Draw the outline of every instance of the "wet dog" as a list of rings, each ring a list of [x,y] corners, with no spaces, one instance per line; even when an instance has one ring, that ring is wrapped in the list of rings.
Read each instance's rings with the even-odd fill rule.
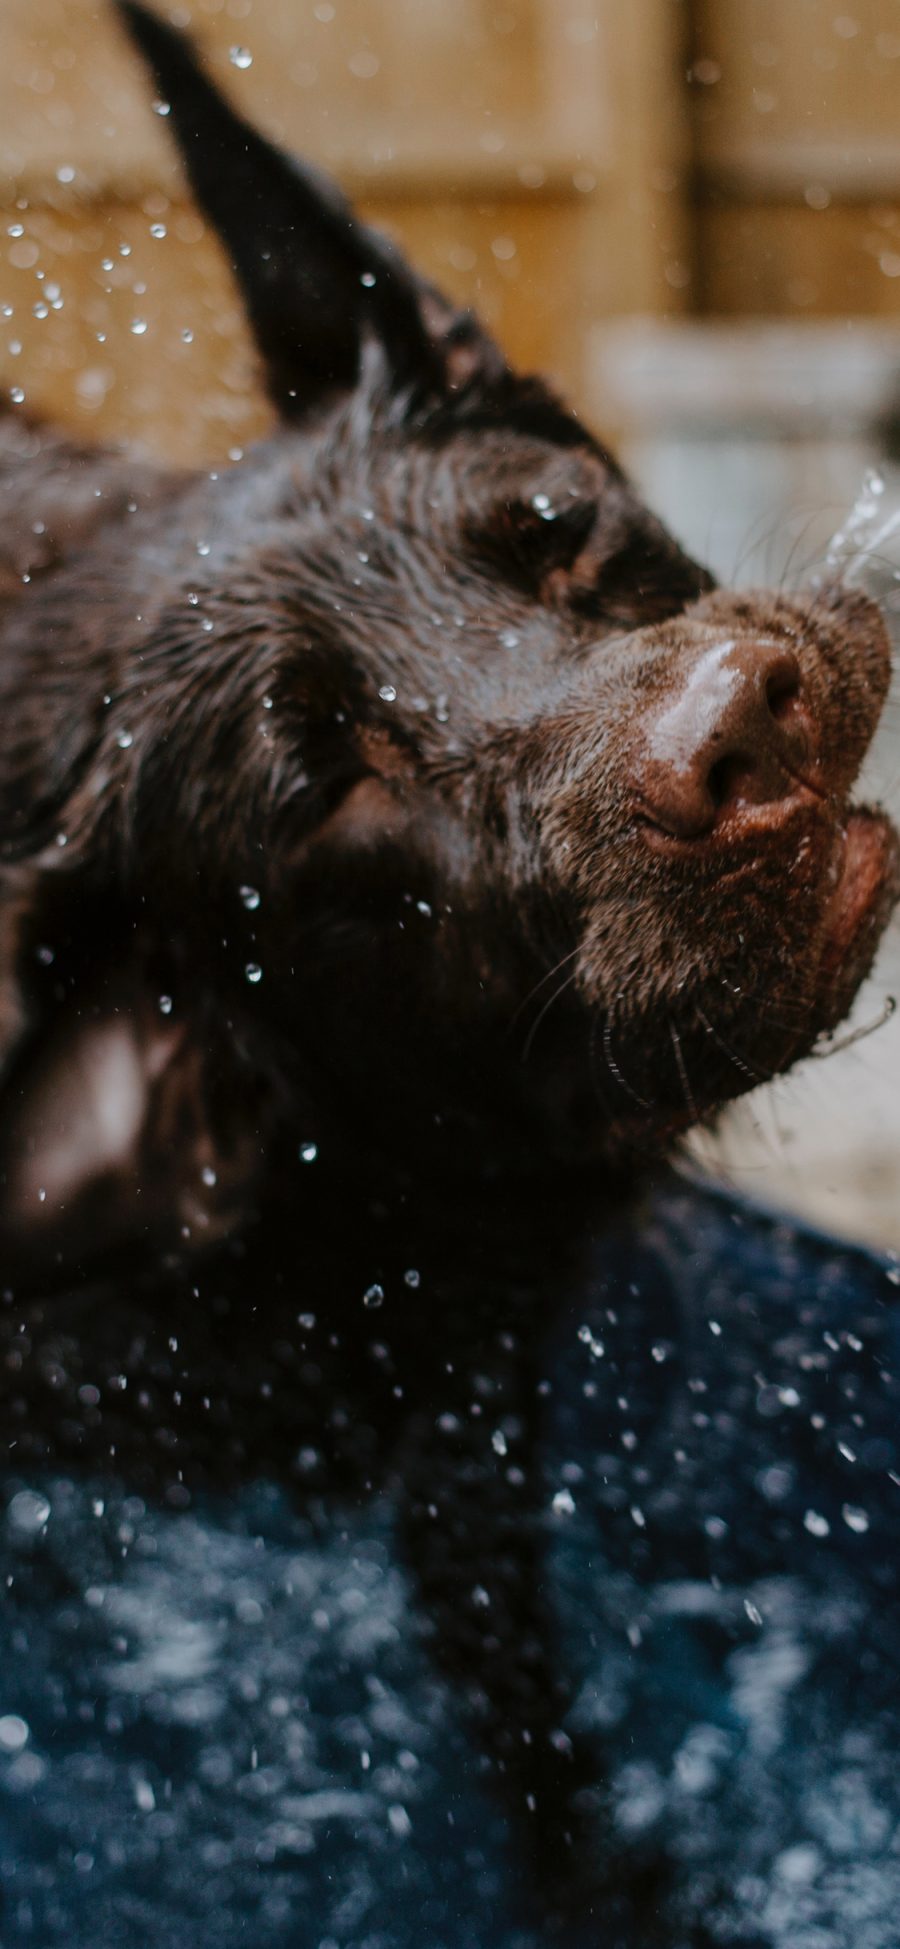
[[[213,90],[184,40],[136,4],[121,12],[154,72],[199,205],[221,236],[245,303],[280,429],[227,473],[175,474],[72,444],[11,414],[0,425],[0,1006],[2,1225],[9,1260],[29,1279],[123,1248],[188,1256],[238,1233],[273,1204],[290,1213],[314,1169],[387,1205],[455,1208],[586,1180],[615,1198],[694,1121],[795,1061],[842,1018],[866,970],[898,890],[897,838],[881,812],[851,805],[851,791],[887,692],[890,653],[878,609],[861,594],[827,581],[803,597],[718,590],[644,506],[610,455],[541,381],[515,374],[482,326],[418,277],[393,246],[357,220],[335,187],[268,144]],[[549,1737],[563,1710],[534,1627],[531,1674],[516,1707],[508,1654],[536,1567],[530,1551],[512,1561],[508,1629],[462,1629],[494,1717],[493,1745],[514,1778],[517,1710]],[[459,1587],[464,1521],[432,1586]],[[484,1323],[498,1288],[492,1272],[474,1309]],[[571,1821],[549,1822],[548,1859]],[[520,1345],[498,1301],[494,1325]],[[454,1389],[476,1384],[464,1359]]]

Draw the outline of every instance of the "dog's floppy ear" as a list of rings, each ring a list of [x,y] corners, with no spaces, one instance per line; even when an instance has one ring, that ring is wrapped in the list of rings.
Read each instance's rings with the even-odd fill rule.
[[[441,295],[417,276],[387,240],[359,220],[335,184],[266,140],[232,108],[207,77],[187,40],[136,0],[117,0],[119,14],[149,65],[166,102],[196,200],[220,236],[241,289],[273,401],[283,418],[292,418],[357,382],[364,333],[373,332],[382,341],[393,386],[415,398],[440,397],[474,378],[497,379],[506,367],[501,353],[472,317],[453,308]]]

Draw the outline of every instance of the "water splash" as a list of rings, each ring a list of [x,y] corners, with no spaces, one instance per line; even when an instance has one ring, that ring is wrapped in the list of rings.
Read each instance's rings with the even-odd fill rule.
[[[885,484],[882,474],[876,469],[869,469],[864,476],[861,488],[846,519],[836,531],[827,549],[824,562],[825,577],[849,584],[863,574],[890,538],[900,532],[900,508],[896,508],[885,519],[882,501]],[[894,579],[900,579],[900,568],[894,574]]]

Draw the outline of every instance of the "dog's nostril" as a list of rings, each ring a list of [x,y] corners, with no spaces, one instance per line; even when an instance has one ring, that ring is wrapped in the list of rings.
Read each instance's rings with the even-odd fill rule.
[[[723,756],[712,765],[707,776],[707,790],[713,806],[717,812],[741,797],[752,772],[752,764],[745,755],[737,753]]]
[[[770,713],[775,720],[789,718],[800,703],[800,686],[799,675],[796,670],[785,669],[771,675],[767,680],[765,694]]]

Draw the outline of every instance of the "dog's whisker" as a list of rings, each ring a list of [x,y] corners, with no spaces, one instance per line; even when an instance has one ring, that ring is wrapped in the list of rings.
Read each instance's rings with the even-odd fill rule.
[[[674,1022],[670,1017],[669,1024],[669,1031],[684,1098],[692,1123],[699,1123],[700,1113],[690,1084],[680,1035]]]
[[[581,951],[581,944],[579,943],[562,957],[554,966],[541,976],[517,1007],[510,1021],[510,1033],[514,1030],[523,1014],[541,991],[565,966],[578,956]]]
[[[846,1050],[880,1030],[895,1014],[897,1006],[896,998],[889,995],[875,1018],[835,1039],[827,1037],[816,1044],[810,1053],[810,1059],[825,1060]]]
[[[529,1030],[522,1052],[522,1063],[527,1062],[539,1029],[555,1004],[567,990],[573,986],[577,978],[577,972],[571,972],[545,1002]]]
[[[707,1034],[716,1042],[723,1052],[753,1087],[757,1086],[766,1080],[763,1074],[759,1073],[740,1056],[709,1020],[699,1003],[695,1003],[695,1011]]]
[[[612,1055],[612,1027],[608,1017],[603,1019],[602,1036],[604,1058],[610,1074],[621,1089],[637,1106],[646,1111],[650,1111],[653,1106],[632,1087]]]

